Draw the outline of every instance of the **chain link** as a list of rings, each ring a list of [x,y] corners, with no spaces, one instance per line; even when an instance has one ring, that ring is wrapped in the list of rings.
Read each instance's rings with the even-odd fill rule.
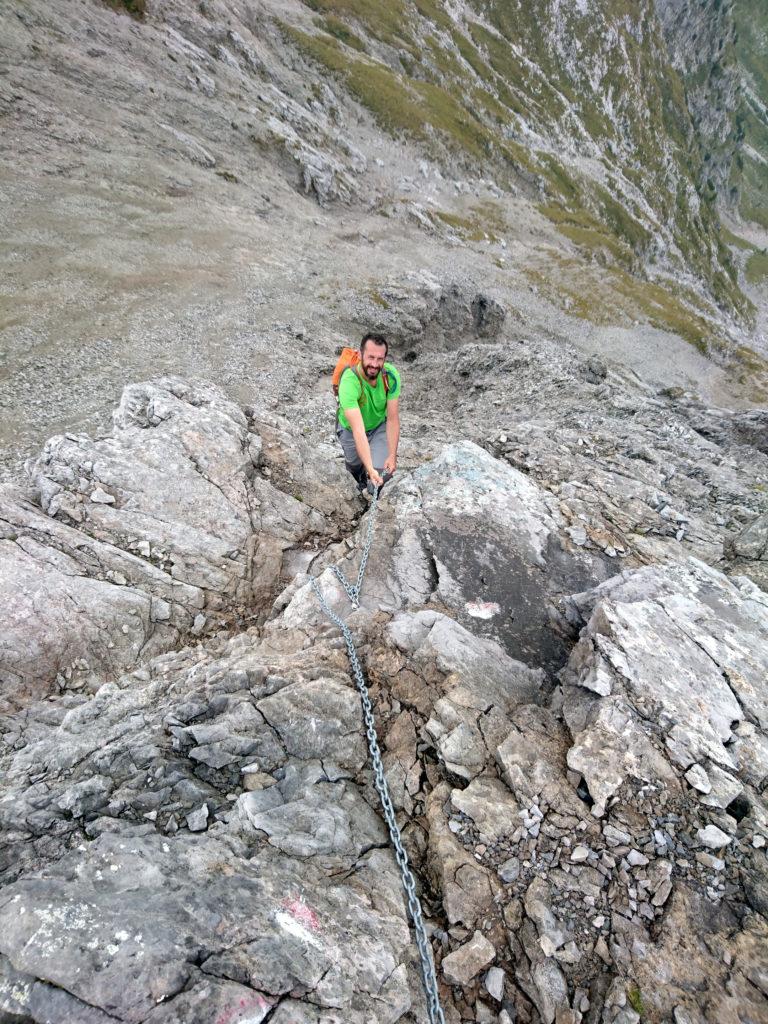
[[[409,915],[414,928],[430,1024],[446,1024],[440,1003],[434,965],[414,879],[402,841],[384,772],[371,702],[351,630],[326,602],[315,577],[311,577],[311,586],[326,614],[340,630],[345,641],[355,683],[361,699],[365,728],[373,770],[375,788],[378,793],[406,895]],[[352,586],[338,567],[331,567],[354,608],[358,610],[360,592],[373,540],[373,530],[379,490],[376,486],[369,512],[368,527],[356,584]]]
[[[370,512],[367,532],[362,554],[356,585],[350,585],[340,568],[333,566],[331,570],[336,576],[346,593],[355,611],[359,608],[359,596],[373,540],[374,517],[377,506],[379,488],[375,487]],[[322,603],[322,597],[315,586],[316,591]]]

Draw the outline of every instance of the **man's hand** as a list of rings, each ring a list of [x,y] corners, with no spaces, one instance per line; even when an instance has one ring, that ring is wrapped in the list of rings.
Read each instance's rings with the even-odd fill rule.
[[[394,454],[390,454],[387,458],[384,464],[383,469],[384,473],[392,476],[395,472],[397,465],[397,456]]]
[[[379,487],[383,485],[384,481],[383,479],[375,469],[376,468],[372,468],[368,473],[369,479],[374,486]]]

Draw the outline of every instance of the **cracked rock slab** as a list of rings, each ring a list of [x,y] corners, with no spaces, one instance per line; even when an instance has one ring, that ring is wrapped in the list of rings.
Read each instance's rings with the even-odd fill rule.
[[[562,677],[565,684],[564,713],[575,742],[568,754],[569,766],[583,774],[595,803],[593,814],[602,814],[607,801],[627,776],[676,788],[669,759],[677,766],[674,774],[703,760],[713,762],[721,783],[720,807],[739,792],[739,784],[727,774],[740,770],[731,748],[737,726],[746,719],[764,728],[768,707],[764,681],[768,676],[768,650],[763,640],[768,630],[768,598],[748,581],[737,583],[693,558],[686,563],[628,571],[574,600],[587,622]]]
[[[215,611],[237,602],[249,604],[273,595],[281,576],[284,551],[333,528],[324,513],[258,475],[263,444],[241,409],[214,386],[167,377],[126,387],[114,415],[111,435],[97,440],[73,433],[53,437],[26,467],[39,507],[0,496],[0,573],[8,613],[0,647],[0,677],[5,701],[25,701],[58,688],[90,688],[172,647],[198,627],[203,609]],[[273,458],[289,438],[274,417],[269,426]],[[311,496],[310,471],[304,471],[305,490]],[[329,507],[327,484],[322,487],[324,506]]]
[[[562,524],[555,499],[523,474],[469,441],[446,446],[434,459],[389,485],[377,514],[376,534],[369,562],[362,605],[365,610],[414,611],[433,601],[472,634],[480,633],[499,644],[508,655],[521,663],[560,668],[567,654],[555,606],[558,597],[604,578],[604,567],[589,554],[565,551],[558,535]],[[285,624],[320,623],[322,615],[308,586],[300,588],[284,611]],[[336,612],[346,610],[345,594],[328,569],[319,576],[324,595]],[[358,529],[352,552],[340,564],[348,579],[355,579],[358,555],[367,525],[365,521]]]

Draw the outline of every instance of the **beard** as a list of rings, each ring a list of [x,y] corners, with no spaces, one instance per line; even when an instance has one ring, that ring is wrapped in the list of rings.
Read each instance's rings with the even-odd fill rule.
[[[374,382],[377,378],[380,372],[379,368],[374,367],[363,364],[363,371],[366,377],[370,382]]]

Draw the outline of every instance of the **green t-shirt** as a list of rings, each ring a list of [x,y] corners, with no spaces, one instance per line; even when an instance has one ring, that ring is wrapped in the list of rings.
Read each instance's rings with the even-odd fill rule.
[[[399,397],[401,388],[400,375],[392,364],[385,362],[382,370],[378,376],[376,386],[372,387],[367,380],[359,376],[356,368],[349,368],[344,371],[340,379],[338,396],[339,400],[338,422],[347,430],[352,429],[344,413],[345,409],[360,408],[366,433],[373,430],[386,420],[386,406],[388,401]],[[383,378],[384,371],[389,375],[390,391],[386,394]]]

